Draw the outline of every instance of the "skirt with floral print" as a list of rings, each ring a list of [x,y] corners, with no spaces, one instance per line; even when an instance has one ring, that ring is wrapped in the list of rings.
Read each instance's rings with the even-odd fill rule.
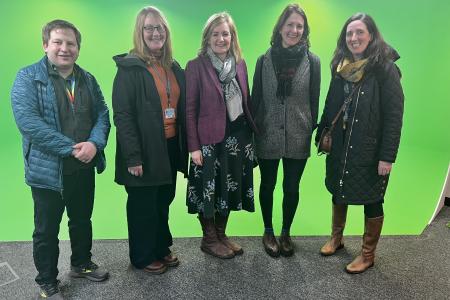
[[[228,215],[231,210],[246,210],[254,213],[253,166],[254,168],[254,153],[251,132],[247,125],[244,128],[226,135],[223,142],[217,144],[203,145],[201,147],[203,158],[203,166],[195,165],[191,159],[188,179],[187,196],[187,200],[188,212],[193,214],[198,213],[202,213],[205,218],[212,218],[216,212],[224,216]]]

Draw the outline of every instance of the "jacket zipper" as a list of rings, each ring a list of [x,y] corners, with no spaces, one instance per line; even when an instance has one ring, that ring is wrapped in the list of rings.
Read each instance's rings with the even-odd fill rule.
[[[350,140],[351,140],[352,132],[353,127],[357,111],[361,89],[362,86],[360,86],[358,92],[355,107],[355,112],[354,112],[351,125],[348,139],[345,154],[344,164],[343,166],[341,178],[339,181],[339,184],[342,191],[343,183],[344,183],[343,180],[345,173],[348,155]]]

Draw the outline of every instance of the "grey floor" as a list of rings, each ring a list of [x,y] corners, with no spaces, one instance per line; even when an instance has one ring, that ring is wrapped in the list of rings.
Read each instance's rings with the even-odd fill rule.
[[[60,269],[61,290],[66,299],[450,299],[450,229],[445,226],[450,219],[450,207],[445,207],[436,219],[421,236],[383,236],[378,247],[375,267],[363,274],[355,275],[346,274],[342,269],[360,250],[360,237],[346,237],[346,249],[335,256],[326,258],[319,255],[318,251],[327,238],[323,237],[294,237],[297,249],[296,254],[290,258],[273,259],[263,252],[260,237],[235,238],[245,249],[244,255],[230,260],[220,260],[206,255],[199,250],[200,238],[181,238],[174,241],[173,251],[179,256],[181,263],[179,267],[171,269],[163,275],[153,276],[130,268],[127,253],[128,248],[126,240],[100,240],[94,242],[93,252],[95,261],[100,263],[110,270],[111,278],[105,283],[92,283],[82,279],[72,279],[68,277],[70,246],[68,242],[61,242]],[[32,246],[30,242],[0,243],[0,299],[33,299],[38,291],[34,282],[35,271],[32,259]]]

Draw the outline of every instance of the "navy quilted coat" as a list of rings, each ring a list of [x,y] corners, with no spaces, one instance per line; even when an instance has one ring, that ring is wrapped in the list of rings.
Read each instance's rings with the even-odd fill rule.
[[[70,156],[75,142],[61,133],[61,127],[57,107],[57,102],[53,84],[48,75],[46,56],[37,63],[20,70],[17,75],[11,93],[12,108],[17,125],[22,135],[22,144],[25,169],[25,180],[28,185],[35,187],[49,189],[61,192],[63,187],[62,177],[62,158]],[[97,148],[97,173],[102,173],[106,166],[105,156],[103,151],[106,146],[110,128],[109,113],[99,86],[92,74],[82,70],[94,103],[93,116],[94,124],[88,141],[93,142]]]
[[[340,118],[332,135],[333,142],[331,152],[326,159],[326,178],[325,183],[328,191],[332,193],[337,204],[367,204],[383,202],[388,182],[389,176],[378,176],[378,161],[395,162],[399,145],[402,125],[404,97],[400,81],[400,74],[398,68],[392,61],[383,67],[378,66],[366,72],[366,78],[359,92],[354,93],[349,116],[347,130],[342,130],[342,115]],[[329,126],[343,104],[344,98],[344,88],[345,80],[336,74],[331,81],[323,113],[316,136],[316,142],[324,126]]]

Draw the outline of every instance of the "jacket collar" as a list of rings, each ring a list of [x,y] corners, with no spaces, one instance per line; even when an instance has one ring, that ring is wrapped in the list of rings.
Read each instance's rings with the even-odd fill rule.
[[[200,57],[201,61],[208,73],[210,79],[211,77],[215,87],[219,93],[222,97],[223,99],[223,93],[221,85],[217,74],[211,61],[207,55],[201,55]]]
[[[35,81],[39,81],[43,83],[45,85],[47,85],[49,80],[48,65],[48,60],[47,56],[44,56],[37,64],[36,71],[34,79]],[[76,64],[75,63],[74,68],[78,71],[79,71],[82,76],[86,76],[86,75],[85,71]]]
[[[137,56],[133,54],[126,53],[118,55],[114,56],[113,55],[113,59],[116,63],[116,67],[141,67],[147,70],[147,67],[145,63]],[[179,65],[175,60],[172,64],[171,69],[175,72],[173,73],[178,73],[181,71],[181,67]]]
[[[210,78],[212,78],[213,83],[215,87],[218,91],[222,98],[224,97],[223,94],[222,86],[218,78],[218,76],[209,58],[205,55],[198,56],[207,71]],[[243,101],[246,101],[247,97],[248,97],[247,92],[247,85],[245,75],[243,68],[243,63],[242,61],[238,63],[236,63],[236,78],[241,90],[243,97]]]
[[[35,81],[39,81],[46,85],[47,85],[49,78],[47,66],[48,59],[47,56],[45,56],[38,62],[37,67],[37,71],[35,74]]]

